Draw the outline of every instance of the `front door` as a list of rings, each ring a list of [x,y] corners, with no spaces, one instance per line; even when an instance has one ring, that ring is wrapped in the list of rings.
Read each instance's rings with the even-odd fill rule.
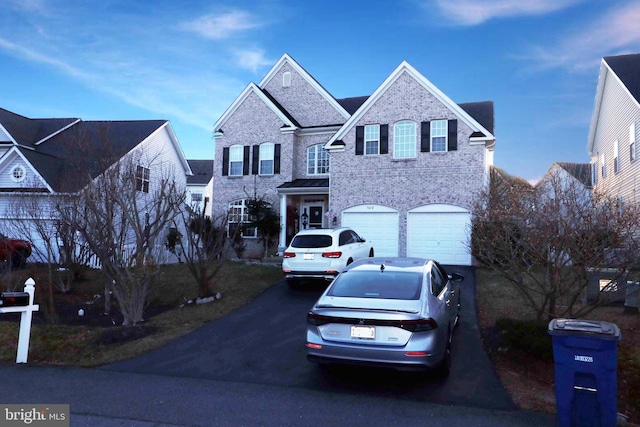
[[[322,205],[312,204],[303,206],[303,212],[308,212],[308,224],[307,228],[311,229],[316,228],[323,228],[324,209]]]

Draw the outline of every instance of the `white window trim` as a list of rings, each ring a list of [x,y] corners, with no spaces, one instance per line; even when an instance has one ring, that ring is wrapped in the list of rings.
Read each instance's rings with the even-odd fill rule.
[[[20,164],[18,164],[13,167],[10,171],[10,176],[11,180],[15,182],[19,182],[23,181],[26,177],[26,170],[24,166]],[[17,171],[21,171],[20,176],[16,178],[16,173]]]
[[[307,147],[306,156],[306,174],[309,176],[328,175],[330,172],[330,160],[329,153],[324,150],[324,144],[318,144]],[[328,162],[326,172],[319,172],[320,164],[320,155],[325,156]],[[313,170],[314,171],[310,172],[309,157],[309,153],[312,148],[315,152],[314,155]]]
[[[430,152],[448,152],[448,120],[443,119],[441,120],[435,120],[431,121],[430,128]],[[444,149],[440,150],[440,149],[436,150],[434,147],[434,138],[444,138]],[[437,134],[433,131],[436,127],[435,124],[439,124],[444,122],[444,127],[443,134]]]
[[[614,141],[614,174],[615,174],[619,173],[620,169],[619,152],[619,140]]]
[[[380,127],[379,123],[374,125],[365,125],[364,132],[364,140],[363,155],[380,155]],[[375,143],[376,147],[376,153],[367,153],[368,142]],[[371,135],[371,132],[367,132],[371,130],[376,129],[377,138],[373,138],[369,139],[367,138],[368,134]]]
[[[600,161],[601,171],[601,175],[603,179],[606,178],[606,161],[605,154],[603,153],[601,154],[600,155]]]
[[[629,130],[629,145],[630,161],[635,161],[637,156],[636,149],[636,129],[635,122],[634,122],[630,125]]]
[[[229,147],[229,153],[228,176],[243,176],[244,160],[244,146],[240,145],[233,145]],[[240,167],[239,169],[240,173],[233,173],[232,163],[239,163]],[[239,152],[239,160],[237,159],[238,155]]]
[[[148,194],[150,191],[150,168],[146,166],[138,164],[136,168],[136,190]]]
[[[260,176],[270,176],[274,175],[275,163],[275,144],[271,143],[264,143],[259,146],[259,166],[258,171]],[[268,162],[269,160],[271,163],[271,172],[267,173],[263,172],[263,162]],[[270,152],[267,152],[269,147],[270,147]]]
[[[417,147],[416,149],[417,141],[417,127],[415,122],[408,120],[403,120],[394,124],[393,130],[394,134],[393,151],[393,155],[394,159],[409,159],[416,158],[417,154]],[[397,139],[399,135],[398,128],[399,125],[403,125],[406,124],[411,124],[413,127],[413,134],[414,138],[413,143],[413,151],[412,155],[406,155],[398,156],[398,144],[401,144]],[[403,141],[402,144],[406,144]],[[409,144],[406,145],[409,146]]]

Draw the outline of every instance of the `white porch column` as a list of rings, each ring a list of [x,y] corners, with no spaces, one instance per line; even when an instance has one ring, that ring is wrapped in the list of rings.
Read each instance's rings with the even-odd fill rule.
[[[287,246],[286,244],[287,226],[286,228],[287,220],[287,194],[280,194],[280,226],[281,228],[279,237],[278,252],[279,255],[282,256]]]

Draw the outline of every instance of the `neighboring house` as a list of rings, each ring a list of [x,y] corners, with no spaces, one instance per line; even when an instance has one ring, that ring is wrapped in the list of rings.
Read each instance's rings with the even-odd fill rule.
[[[456,104],[406,62],[402,62],[370,96],[336,99],[286,53],[257,85],[251,82],[214,125],[217,160],[214,169],[213,212],[231,212],[230,224],[247,222],[246,199],[256,197],[269,201],[280,214],[282,227],[278,250],[282,252],[294,234],[301,228],[349,226],[373,243],[376,255],[432,257],[445,264],[471,264],[472,260],[468,248],[471,212],[474,196],[487,182],[495,145],[493,102]],[[257,237],[257,231],[249,229],[244,237]]]
[[[186,203],[201,212],[204,210],[204,215],[210,217],[212,213],[211,205],[213,184],[213,174],[214,160],[187,160],[193,175],[187,178],[187,198]]]
[[[587,151],[591,159],[591,173],[594,192],[607,192],[612,196],[616,197],[623,203],[640,201],[640,163],[637,145],[640,122],[640,54],[603,57],[601,64],[587,146]]]
[[[137,163],[138,191],[149,192],[150,182],[171,175],[182,188],[186,188],[186,179],[192,172],[168,120],[119,121],[84,121],[78,118],[60,118],[36,119],[28,118],[0,108],[0,226],[4,229],[11,229],[11,221],[22,220],[12,215],[11,209],[12,201],[26,194],[51,200],[52,196],[79,192],[103,173],[109,162],[99,161],[106,158],[113,159],[113,164],[125,158],[134,159]]]
[[[553,186],[566,189],[571,188],[577,189],[580,193],[586,197],[590,197],[592,179],[591,175],[592,171],[591,164],[587,163],[555,162],[535,186],[539,188],[546,185]],[[557,181],[558,185],[554,185],[553,181]]]

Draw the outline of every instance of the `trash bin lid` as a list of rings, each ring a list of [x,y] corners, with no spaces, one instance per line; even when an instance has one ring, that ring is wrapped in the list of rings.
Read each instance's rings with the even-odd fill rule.
[[[621,337],[621,332],[617,325],[609,322],[589,320],[571,319],[566,319],[558,318],[551,321],[548,326],[548,333],[551,335],[577,335],[619,340]]]

